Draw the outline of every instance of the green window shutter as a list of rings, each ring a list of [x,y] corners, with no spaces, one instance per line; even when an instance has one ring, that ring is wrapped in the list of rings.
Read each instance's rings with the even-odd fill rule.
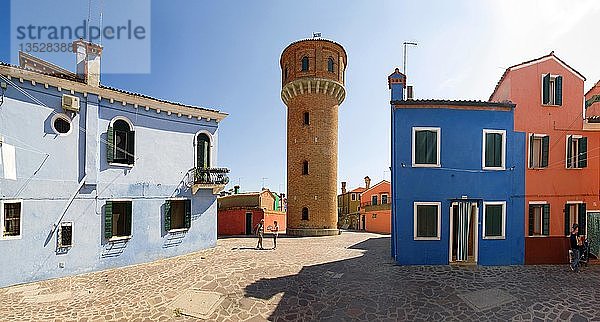
[[[191,226],[191,200],[187,199],[189,200],[185,200],[185,226],[186,228],[190,228]]]
[[[167,231],[171,230],[171,202],[168,200],[167,200],[164,205],[164,230]]]
[[[544,136],[542,139],[542,155],[541,166],[544,167],[548,167],[549,151],[549,136]]]
[[[533,205],[529,205],[529,225],[528,234],[529,236],[533,236],[534,234],[534,218],[535,214],[534,209],[535,209]]]
[[[533,133],[531,135],[530,133],[529,146],[529,167],[532,168],[533,168],[533,164],[534,156],[533,152],[534,150],[534,141],[535,137]]]
[[[426,163],[426,158],[427,136],[427,132],[425,131],[417,131],[415,134],[415,162],[418,164],[422,164]]]
[[[486,133],[485,140],[486,140],[485,145],[485,166],[487,167],[491,167],[493,166],[494,152],[494,144],[493,135],[490,133]]]
[[[572,158],[573,158],[572,151],[572,138],[571,136],[567,136],[567,168],[571,168]]]
[[[587,167],[587,137],[583,137],[578,140],[578,152],[579,150],[578,166],[579,168],[583,168]]]
[[[126,206],[125,223],[125,235],[127,236],[131,236],[132,234],[132,202],[127,202]]]
[[[578,220],[579,231],[579,235],[586,235],[586,221],[587,217],[586,210],[586,204],[582,202],[579,206],[578,213],[579,213]]]
[[[559,105],[560,107],[562,104],[562,76],[557,76],[555,80],[555,105]]]
[[[134,164],[135,156],[135,131],[128,131],[127,136],[127,151],[126,158],[129,165]]]
[[[564,213],[564,231],[566,236],[570,235],[570,217],[569,204],[565,204]]]
[[[494,136],[494,166],[497,167],[501,167],[502,165],[502,134],[495,133]]]
[[[550,211],[550,206],[549,204],[545,204],[544,206],[543,204],[542,215],[542,234],[545,235],[549,235],[549,231]]]
[[[106,149],[107,161],[111,164],[114,160],[114,130],[112,126],[108,126],[107,137],[107,142]]]
[[[433,131],[427,131],[427,163],[432,164],[436,164],[437,162],[437,133]]]
[[[550,100],[550,74],[547,74],[543,76],[543,80],[542,84],[543,90],[543,99],[542,103],[545,104],[549,104]]]
[[[105,223],[104,232],[105,238],[109,239],[112,238],[113,215],[112,206],[112,201],[107,201],[105,205],[104,212],[104,225]]]

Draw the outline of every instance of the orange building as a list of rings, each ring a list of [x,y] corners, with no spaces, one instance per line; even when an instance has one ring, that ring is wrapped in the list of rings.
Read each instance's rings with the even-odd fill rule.
[[[390,182],[384,180],[371,187],[367,188],[361,195],[361,205],[360,209],[362,229],[369,232],[389,234],[391,233],[391,193]]]
[[[579,223],[581,235],[586,233],[588,214],[600,208],[599,191],[600,174],[598,157],[600,144],[599,133],[584,127],[583,99],[585,77],[557,57],[552,52],[548,55],[510,67],[504,72],[489,101],[511,101],[516,104],[514,130],[526,132],[527,140],[525,153],[527,165],[525,176],[525,264],[566,263],[569,245],[567,237],[573,223]]]
[[[274,227],[274,221],[278,221],[279,231],[282,234],[286,232],[286,215],[283,196],[279,196],[267,189],[264,189],[260,192],[236,193],[235,194],[218,198],[217,225],[218,231],[218,235],[250,235],[254,233],[254,227],[264,218],[265,233],[269,233],[268,227]],[[236,185],[236,192],[239,190]]]

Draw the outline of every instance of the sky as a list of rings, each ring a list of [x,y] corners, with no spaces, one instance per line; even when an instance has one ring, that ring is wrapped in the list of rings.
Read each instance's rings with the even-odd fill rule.
[[[367,175],[376,183],[390,177],[390,96],[386,78],[397,67],[402,70],[404,41],[417,42],[417,46],[408,48],[406,71],[409,85],[414,85],[415,98],[487,100],[506,67],[554,52],[559,57],[587,77],[586,90],[600,79],[600,65],[596,64],[600,45],[595,39],[600,26],[600,1],[514,0],[401,1],[319,0],[291,1],[272,0],[252,1],[140,0],[137,7],[128,8],[119,0],[91,0],[91,15],[87,1],[76,0],[68,1],[20,0],[52,6],[43,10],[12,10],[10,0],[0,0],[0,61],[14,63],[15,51],[11,21],[48,21],[51,12],[61,10],[60,20],[76,24],[90,17],[90,21],[98,23],[101,10],[104,22],[128,18],[147,26],[148,46],[126,50],[127,54],[147,63],[148,70],[122,71],[123,49],[104,43],[103,68],[111,72],[102,75],[101,82],[106,85],[165,99],[224,111],[230,115],[219,124],[218,166],[230,168],[230,186],[240,184],[242,192],[259,190],[263,185],[273,190],[286,192],[286,108],[280,98],[281,74],[279,58],[282,51],[290,42],[312,37],[313,31],[344,46],[349,57],[346,75],[346,98],[339,111],[338,189],[344,180],[350,189],[363,185]],[[38,55],[72,71],[75,67],[75,56],[48,57]]]

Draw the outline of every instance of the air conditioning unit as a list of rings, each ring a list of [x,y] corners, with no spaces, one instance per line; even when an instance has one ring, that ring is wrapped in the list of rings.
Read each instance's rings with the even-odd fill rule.
[[[74,96],[65,94],[63,94],[62,99],[62,106],[64,110],[74,111],[75,112],[79,112],[80,106],[80,102],[79,97]]]

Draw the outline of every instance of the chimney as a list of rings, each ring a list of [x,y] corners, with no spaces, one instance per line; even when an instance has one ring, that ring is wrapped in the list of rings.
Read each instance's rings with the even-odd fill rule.
[[[414,96],[413,90],[413,86],[412,85],[408,85],[410,86],[407,86],[407,100],[412,100]]]
[[[346,192],[346,182],[342,182],[341,184],[342,186],[341,190],[342,194],[345,194]]]
[[[237,185],[235,186],[234,187],[234,194],[237,194],[235,195],[239,194],[239,191],[240,187],[241,186]]]
[[[99,87],[100,83],[100,68],[101,56],[103,47],[99,45],[80,39],[73,42],[73,52],[76,53],[77,65],[77,75],[80,79],[84,80],[86,84],[96,87]]]
[[[365,181],[365,188],[368,189],[370,188],[370,184],[371,180],[367,175],[364,179]]]
[[[394,72],[388,78],[388,85],[391,92],[391,101],[399,101],[404,99],[404,89],[406,86],[406,76],[400,72],[397,67]]]

